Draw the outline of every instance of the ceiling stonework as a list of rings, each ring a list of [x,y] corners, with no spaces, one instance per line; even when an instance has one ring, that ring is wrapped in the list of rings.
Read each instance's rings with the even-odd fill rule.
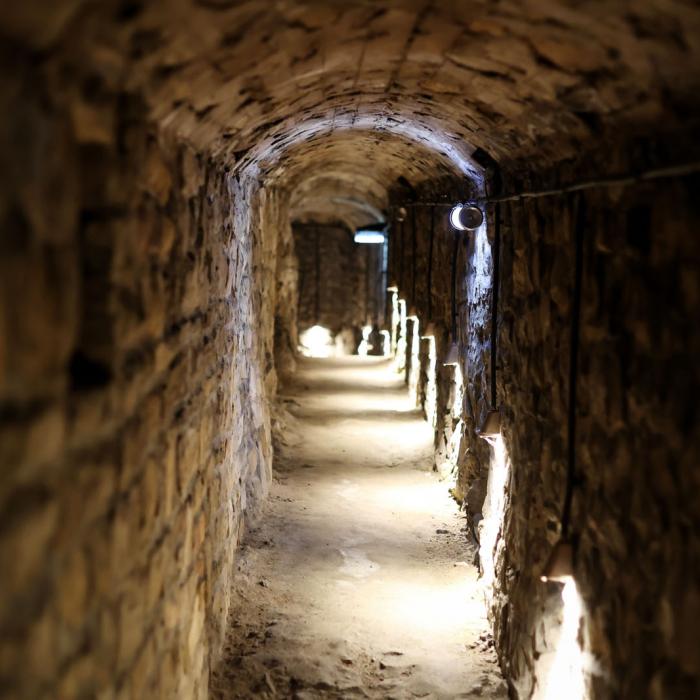
[[[481,168],[473,154],[478,148],[505,169],[528,167],[538,171],[575,157],[619,133],[628,138],[662,128],[673,131],[697,113],[700,77],[687,67],[700,65],[700,6],[686,0],[631,2],[620,0],[419,1],[415,0],[289,0],[240,2],[227,0],[155,0],[143,2],[29,1],[3,9],[3,33],[46,53],[60,46],[82,71],[87,65],[103,83],[124,80],[130,89],[143,94],[155,120],[202,151],[239,169],[250,165],[297,193],[298,208],[308,211],[310,205],[299,201],[305,178],[314,177],[316,202],[341,182],[348,183],[341,194],[347,197],[362,195],[375,207],[384,205],[387,187],[402,174],[414,184],[449,173],[478,181]]]

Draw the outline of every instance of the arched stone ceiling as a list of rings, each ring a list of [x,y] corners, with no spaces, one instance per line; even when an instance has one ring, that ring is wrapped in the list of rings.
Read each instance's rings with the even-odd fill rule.
[[[287,147],[284,152],[284,162],[281,162],[274,151],[270,156],[261,155],[258,161],[261,168],[273,179],[283,178],[293,188],[308,175],[319,171],[319,166],[332,166],[348,162],[348,155],[352,154],[352,163],[358,173],[372,174],[377,180],[386,184],[388,179],[401,175],[410,182],[420,182],[428,176],[454,175],[459,170],[446,153],[441,151],[433,144],[409,138],[399,133],[382,130],[344,129],[334,128],[314,135]]]
[[[548,164],[571,155],[596,132],[596,120],[604,118],[620,126],[684,117],[677,107],[697,100],[698,74],[687,67],[700,64],[700,5],[684,0],[588,0],[473,0],[446,2],[434,0],[293,0],[234,2],[227,0],[162,0],[150,3],[133,19],[132,50],[139,54],[136,75],[142,75],[156,116],[201,146],[226,154],[279,150],[314,132],[335,128],[381,129],[431,141],[435,148],[450,152],[457,167],[467,171],[472,150],[479,146],[500,162],[529,157]]]
[[[460,175],[459,170],[448,154],[435,149],[429,144],[387,131],[372,131],[356,129],[336,129],[317,134],[286,149],[282,161],[274,153],[269,164],[263,156],[259,164],[269,183],[282,182],[291,190],[292,218],[306,218],[316,211],[319,221],[341,220],[353,227],[372,222],[379,218],[369,210],[385,210],[387,205],[387,190],[401,177],[408,185],[419,183],[428,177]]]
[[[7,10],[3,33],[30,39],[41,51],[48,51],[82,21],[82,39],[71,35],[76,61],[89,59],[96,72],[124,71],[132,88],[142,91],[155,119],[203,150],[238,167],[261,166],[280,183],[303,189],[304,173],[328,167],[324,188],[331,194],[333,182],[354,180],[359,185],[344,194],[362,197],[359,186],[369,157],[381,164],[381,172],[365,185],[364,198],[376,204],[386,195],[381,190],[399,175],[409,172],[424,179],[446,170],[478,180],[480,169],[473,153],[480,148],[506,169],[523,165],[539,170],[568,159],[617,132],[629,136],[681,125],[698,112],[700,49],[700,4],[687,0],[354,0],[154,0],[56,1],[27,0]],[[395,138],[379,137],[374,146],[367,133],[392,134]],[[420,168],[413,167],[416,151],[405,144],[418,144]]]
[[[379,221],[386,218],[387,184],[376,179],[375,175],[358,172],[348,172],[347,167],[329,172],[320,172],[309,176],[291,191],[290,212],[291,219],[302,221],[312,220],[322,223],[343,222],[348,228],[353,229],[361,225]]]

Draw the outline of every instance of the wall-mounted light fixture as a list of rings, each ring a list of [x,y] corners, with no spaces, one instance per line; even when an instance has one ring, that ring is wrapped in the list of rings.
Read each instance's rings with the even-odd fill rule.
[[[499,436],[501,432],[501,420],[500,411],[497,409],[490,409],[487,413],[485,418],[479,430],[479,437],[486,440],[493,439]]]
[[[475,230],[481,226],[484,220],[484,215],[482,210],[474,204],[457,204],[450,210],[450,222],[453,228],[460,231],[470,231]]]
[[[573,546],[568,541],[561,540],[554,547],[550,555],[540,578],[542,582],[547,582],[552,581],[560,583],[564,583],[573,578],[574,572]]]
[[[363,226],[356,229],[354,235],[354,242],[361,244],[383,244],[386,239],[386,223],[378,223]]]
[[[384,243],[385,237],[383,233],[375,232],[364,230],[356,230],[354,238],[354,242],[362,244],[379,244]]]
[[[456,342],[452,342],[449,347],[448,351],[444,360],[443,363],[444,366],[455,366],[459,364],[459,351],[458,346]]]
[[[434,338],[435,334],[435,326],[433,322],[428,322],[424,331],[421,335],[421,339]]]

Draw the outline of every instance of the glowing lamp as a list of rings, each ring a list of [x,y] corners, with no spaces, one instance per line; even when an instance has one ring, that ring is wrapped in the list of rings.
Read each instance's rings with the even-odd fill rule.
[[[429,322],[427,325],[423,334],[421,334],[421,339],[425,339],[434,338],[435,332],[435,326],[433,322]]]
[[[456,342],[452,342],[449,348],[446,356],[443,362],[443,366],[455,366],[459,364],[459,351],[458,346]]]
[[[380,244],[384,243],[385,239],[384,233],[365,229],[356,229],[354,236],[355,243],[364,244]]]
[[[540,578],[542,582],[546,582],[553,581],[559,583],[566,583],[574,578],[574,565],[573,548],[570,542],[561,539],[555,546],[550,555]]]
[[[407,211],[405,207],[399,207],[396,214],[396,219],[398,222],[402,222],[406,219],[407,213]]]
[[[383,244],[386,238],[386,223],[380,223],[364,225],[356,229],[354,235],[354,242],[362,244]]]
[[[450,222],[453,228],[460,231],[471,231],[480,227],[485,219],[482,211],[478,206],[467,204],[457,204],[452,209],[450,213]]]
[[[487,414],[478,433],[480,438],[488,440],[496,438],[501,435],[501,421],[500,412],[496,409],[490,409]]]
[[[392,286],[387,287],[387,291],[391,293],[396,293],[399,291],[397,286],[396,285],[392,285]]]

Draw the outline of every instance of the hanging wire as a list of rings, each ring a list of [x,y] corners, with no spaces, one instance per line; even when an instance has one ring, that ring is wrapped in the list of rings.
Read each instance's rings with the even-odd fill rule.
[[[430,224],[429,247],[428,269],[427,276],[427,316],[428,320],[432,320],[432,270],[433,254],[435,225],[435,206],[430,206]]]
[[[412,295],[411,302],[414,306],[416,303],[416,280],[417,250],[416,212],[414,207],[411,213],[412,235]]]
[[[314,315],[317,323],[320,323],[320,297],[321,275],[320,252],[320,232],[318,228],[315,229],[315,256],[314,260],[315,266],[315,280],[316,284],[315,288],[314,311]]]
[[[459,248],[459,232],[455,230],[454,235],[451,276],[451,342],[457,343],[457,320],[456,299],[456,295],[457,259]]]
[[[381,261],[381,276],[380,287],[378,291],[378,299],[385,298],[383,296],[388,285],[389,248],[389,241],[386,237],[384,243],[382,244]],[[386,320],[388,299],[386,299],[381,312],[381,324],[383,325]]]
[[[364,314],[365,318],[365,325],[369,316],[369,308],[370,286],[370,246],[366,246],[365,257],[365,287],[364,302],[365,310]]]
[[[399,255],[399,289],[403,290],[404,288],[403,282],[404,272],[404,222],[401,220],[399,230],[400,230]]]
[[[496,375],[497,369],[496,365],[497,359],[497,320],[499,296],[500,276],[500,254],[501,232],[500,204],[496,202],[494,214],[494,230],[493,265],[492,300],[491,311],[491,375],[490,379],[491,383],[490,389],[491,395],[491,410],[497,410],[497,379]]]
[[[637,174],[627,174],[592,180],[585,180],[558,188],[528,191],[503,195],[488,197],[475,196],[468,201],[482,204],[492,204],[567,194],[595,188],[602,188],[614,186],[628,186],[654,180],[684,176],[700,172],[700,162],[692,162],[690,163],[645,171]],[[446,199],[442,201],[420,201],[406,202],[401,206],[410,207],[430,206],[451,208],[455,205],[453,201]]]
[[[568,433],[566,487],[564,503],[562,513],[562,536],[564,540],[568,539],[570,532],[571,509],[575,484],[576,470],[576,411],[579,345],[580,339],[580,320],[583,274],[583,245],[585,226],[585,205],[583,197],[578,197],[575,216],[574,243],[574,253],[575,257],[570,339],[569,383],[568,410]]]

